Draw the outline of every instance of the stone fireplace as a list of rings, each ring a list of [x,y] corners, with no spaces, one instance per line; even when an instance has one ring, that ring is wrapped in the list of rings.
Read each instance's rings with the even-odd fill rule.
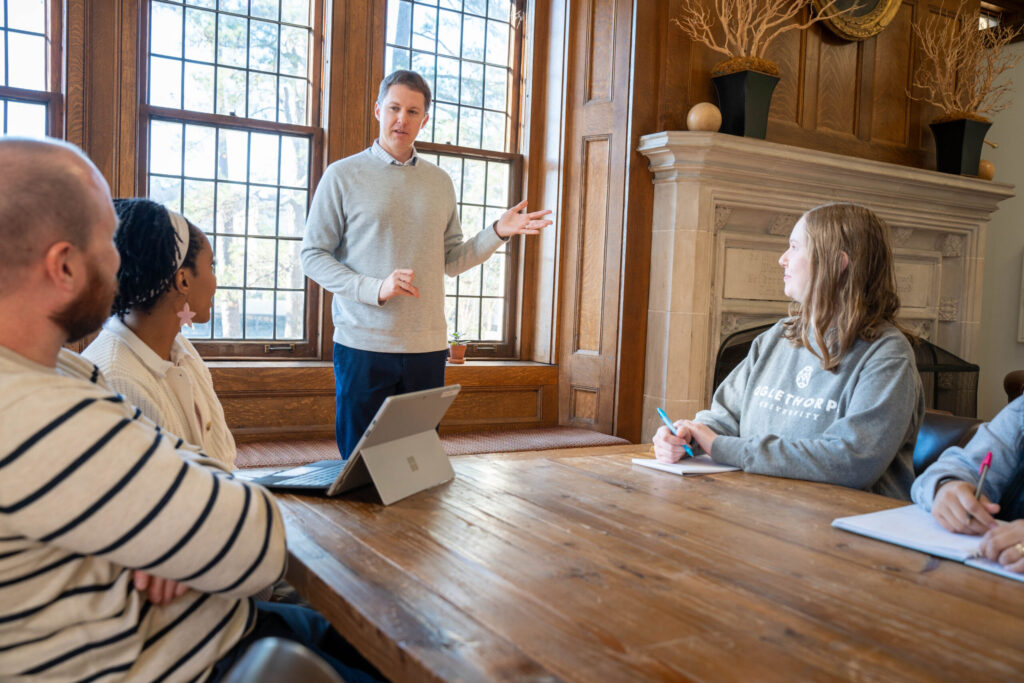
[[[715,133],[691,132],[661,132],[642,137],[639,149],[649,160],[655,186],[643,414],[643,438],[649,440],[660,424],[655,409],[661,405],[674,418],[688,417],[710,404],[714,360],[720,344],[732,332],[780,319],[788,310],[778,258],[784,250],[793,224],[809,208],[831,201],[851,201],[867,205],[891,225],[903,322],[920,336],[976,364],[980,327],[985,225],[1000,201],[1014,195],[1009,185]]]

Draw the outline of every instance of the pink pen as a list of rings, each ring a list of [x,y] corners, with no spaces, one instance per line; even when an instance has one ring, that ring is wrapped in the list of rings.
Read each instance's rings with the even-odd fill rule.
[[[976,488],[975,497],[976,499],[980,499],[983,484],[986,474],[990,467],[992,459],[992,453],[990,450],[981,463],[979,470],[980,478]]]

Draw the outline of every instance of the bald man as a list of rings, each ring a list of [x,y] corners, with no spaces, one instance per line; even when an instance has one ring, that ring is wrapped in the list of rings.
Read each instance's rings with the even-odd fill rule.
[[[6,254],[0,265],[0,549],[0,680],[48,678],[59,680],[216,680],[255,634],[278,634],[319,648],[329,636],[327,622],[310,610],[268,612],[248,598],[281,577],[286,557],[284,528],[276,503],[262,488],[235,479],[216,462],[154,425],[107,387],[96,367],[62,346],[97,329],[110,311],[120,257],[111,240],[117,224],[107,184],[92,163],[74,147],[60,142],[0,138],[0,239]]]

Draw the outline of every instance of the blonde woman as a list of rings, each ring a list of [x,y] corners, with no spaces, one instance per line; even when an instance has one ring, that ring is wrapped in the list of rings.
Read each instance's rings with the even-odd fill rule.
[[[716,390],[710,409],[698,412],[694,419],[675,422],[677,436],[662,426],[653,439],[657,459],[673,463],[684,456],[683,444],[696,443],[717,462],[733,465],[752,473],[832,483],[908,500],[913,477],[912,451],[924,410],[923,393],[911,345],[895,321],[899,305],[887,225],[866,207],[839,202],[818,207],[803,215],[792,230],[787,251],[780,257],[785,294],[794,300],[789,316],[755,339],[746,358]]]

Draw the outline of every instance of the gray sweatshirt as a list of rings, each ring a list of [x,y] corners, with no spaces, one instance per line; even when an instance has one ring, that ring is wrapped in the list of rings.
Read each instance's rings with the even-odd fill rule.
[[[447,328],[444,311],[444,275],[454,276],[486,260],[503,242],[490,226],[464,243],[453,185],[448,173],[421,158],[413,165],[392,165],[368,149],[329,165],[321,179],[308,212],[300,259],[305,274],[333,294],[334,341],[347,347],[388,353],[417,353],[443,350],[447,345]],[[377,297],[384,278],[400,267],[415,270],[414,283],[421,297],[398,296],[379,306]]]
[[[840,362],[837,373],[822,370],[820,360],[804,347],[794,347],[782,337],[782,320],[755,339],[746,358],[717,389],[710,409],[698,413],[695,419],[719,434],[712,445],[712,457],[719,462],[741,467],[745,472],[831,483],[908,500],[913,477],[912,455],[917,433],[925,408],[921,384],[910,342],[896,328],[889,325],[875,342],[857,341]]]

